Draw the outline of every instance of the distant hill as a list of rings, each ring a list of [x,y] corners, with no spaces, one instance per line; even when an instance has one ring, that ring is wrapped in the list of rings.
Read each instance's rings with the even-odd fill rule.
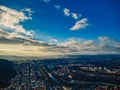
[[[0,88],[3,88],[8,86],[10,84],[8,83],[11,78],[12,78],[17,74],[15,68],[14,69],[14,64],[13,63],[9,61],[4,59],[0,59]]]

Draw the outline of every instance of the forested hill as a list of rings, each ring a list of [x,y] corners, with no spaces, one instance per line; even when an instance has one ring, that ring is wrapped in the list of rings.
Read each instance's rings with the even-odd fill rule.
[[[0,59],[0,88],[3,88],[9,85],[9,83],[8,83],[11,78],[12,78],[17,74],[15,68],[14,69],[14,64],[13,63],[9,61],[4,59]]]

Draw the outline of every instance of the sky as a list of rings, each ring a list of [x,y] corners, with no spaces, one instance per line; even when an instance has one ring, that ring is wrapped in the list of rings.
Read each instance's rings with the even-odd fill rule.
[[[47,56],[66,55],[91,55],[112,54],[120,54],[120,11],[119,13],[120,7],[120,1],[118,0],[23,0],[25,1],[17,0],[0,0],[0,55],[9,56],[25,56],[29,57],[32,56],[36,57],[43,56],[49,57]]]

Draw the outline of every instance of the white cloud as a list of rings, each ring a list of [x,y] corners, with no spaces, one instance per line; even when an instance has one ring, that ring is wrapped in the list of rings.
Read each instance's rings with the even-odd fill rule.
[[[73,13],[72,12],[72,17],[76,20],[80,18],[81,16],[81,14]]]
[[[69,9],[66,8],[65,7],[63,11],[65,16],[70,16],[70,14],[71,14]]]
[[[62,7],[60,5],[56,5],[54,6],[56,9],[60,9]]]
[[[71,38],[67,40],[66,41],[59,44],[58,46],[65,47],[67,48],[64,48],[64,51],[66,51],[66,54],[80,54],[85,55],[89,54],[87,55],[92,54],[92,55],[97,54],[120,54],[120,42],[108,37],[98,37],[97,40],[86,40],[79,38]],[[109,40],[107,39],[109,43],[107,43],[103,42],[103,39],[106,40],[105,38],[109,38]],[[113,43],[114,41],[114,45],[111,45],[111,43]],[[100,40],[101,38],[102,40],[102,41]]]
[[[29,18],[33,19],[31,18],[32,14],[32,13],[36,13],[30,8],[25,8],[20,11],[25,12],[27,12],[29,17]]]
[[[52,38],[54,39],[50,39],[49,42],[50,43],[54,44],[59,42],[59,40]]]
[[[69,16],[76,20],[80,18],[82,15],[77,13],[71,12],[71,10],[67,8],[65,8],[64,7],[63,12],[65,16]],[[56,6],[56,8],[59,8],[59,6]]]
[[[63,9],[63,12],[65,16],[67,16],[67,17],[72,17],[74,20],[79,20],[79,21],[78,21],[70,28],[70,30],[76,31],[75,30],[85,29],[89,24],[87,23],[88,22],[88,19],[87,18],[82,18],[82,19],[80,19],[82,15],[81,14],[75,13],[74,12],[71,12],[71,10],[66,8]],[[80,20],[79,19],[80,19]]]
[[[18,36],[14,34],[13,35],[5,32],[1,30],[0,31],[0,55],[17,56],[30,56],[35,57],[44,56],[46,57],[53,56],[53,57],[57,55],[71,55],[75,54],[80,55],[87,55],[104,54],[120,54],[120,42],[115,40],[108,37],[105,38],[109,38],[109,43],[107,43],[103,42],[105,37],[99,37],[95,40],[87,40],[80,38],[70,38],[64,41],[65,42],[60,42],[59,40],[48,37],[50,38],[49,43],[45,43],[40,41],[35,40],[24,37]],[[114,42],[114,45],[112,45],[110,44]]]
[[[42,0],[46,3],[47,3],[51,1],[52,0]]]
[[[120,47],[120,42],[114,39],[107,37],[103,36],[105,37],[100,36],[102,37],[98,37],[99,42],[100,42],[105,45],[108,44],[112,46]]]
[[[23,34],[27,36],[31,36],[34,34],[32,32],[34,31],[27,31],[20,23],[20,22],[24,22],[26,20],[33,19],[29,16],[26,16],[24,12],[23,14],[23,11],[19,11],[9,8],[5,6],[0,6],[0,12],[1,10],[0,15],[0,27],[4,29],[11,30],[14,32],[21,34]],[[27,12],[31,13],[32,11],[29,9],[24,9],[28,11]]]
[[[59,42],[59,40],[51,36],[45,35],[39,35],[39,39],[43,41],[44,42],[50,43],[51,44],[55,44]]]
[[[74,25],[74,27],[73,25],[71,29],[70,27],[70,30],[74,30],[73,31],[82,29],[86,28],[89,24],[87,23],[88,19],[86,18],[82,18],[81,20],[77,21]]]

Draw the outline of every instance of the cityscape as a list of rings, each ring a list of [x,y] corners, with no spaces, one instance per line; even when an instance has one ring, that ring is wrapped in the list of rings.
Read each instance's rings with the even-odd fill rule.
[[[71,58],[65,58],[51,59],[39,60],[21,61],[13,61],[15,65],[16,71],[17,69],[17,75],[9,82],[11,83],[8,87],[3,89],[4,90],[120,90],[120,56],[116,55],[111,56],[103,55],[105,56],[100,55],[102,56],[78,56],[76,59],[73,55]]]
[[[120,90],[120,0],[0,0],[0,90]]]

